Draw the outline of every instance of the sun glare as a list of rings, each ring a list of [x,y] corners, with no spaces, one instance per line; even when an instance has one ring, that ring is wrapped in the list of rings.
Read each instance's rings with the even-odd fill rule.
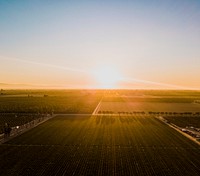
[[[99,85],[97,86],[100,88],[105,88],[107,89],[116,88],[118,81],[119,83],[120,77],[121,77],[119,71],[111,67],[102,67],[104,68],[97,69],[94,74],[95,78],[97,81]]]

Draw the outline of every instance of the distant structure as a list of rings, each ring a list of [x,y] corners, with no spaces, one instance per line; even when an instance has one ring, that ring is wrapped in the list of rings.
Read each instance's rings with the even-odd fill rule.
[[[5,90],[1,89],[0,94],[1,95],[5,94],[2,92]]]
[[[200,103],[200,100],[194,100],[194,103]]]

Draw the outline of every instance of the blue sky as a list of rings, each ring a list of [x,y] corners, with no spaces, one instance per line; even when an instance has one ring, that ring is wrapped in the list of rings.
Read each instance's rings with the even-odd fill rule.
[[[65,85],[71,87],[95,87],[96,81],[92,74],[94,70],[105,67],[112,67],[120,72],[122,77],[138,79],[161,83],[193,88],[200,88],[200,81],[198,81],[200,72],[200,1],[196,0],[173,0],[131,1],[57,1],[4,1],[0,0],[0,74],[5,76],[0,78],[0,82],[57,85]],[[134,88],[135,82],[129,86]],[[84,70],[84,72],[80,72],[76,70]]]

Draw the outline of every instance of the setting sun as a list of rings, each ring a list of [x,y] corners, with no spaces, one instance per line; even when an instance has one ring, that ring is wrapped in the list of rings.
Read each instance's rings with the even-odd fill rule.
[[[94,73],[95,78],[99,85],[98,87],[103,88],[116,88],[117,84],[120,80],[121,76],[119,72],[119,71],[112,67],[105,67],[97,69]]]

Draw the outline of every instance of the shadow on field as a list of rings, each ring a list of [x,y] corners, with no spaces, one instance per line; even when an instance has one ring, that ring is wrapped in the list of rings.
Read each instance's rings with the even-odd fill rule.
[[[132,123],[133,121],[133,117],[126,117],[120,116],[119,119],[121,123]]]
[[[116,116],[103,115],[99,116],[95,116],[93,117],[95,120],[96,125],[109,125],[113,124],[117,122],[124,124],[129,124],[138,123],[138,122],[144,125],[144,126],[149,124],[149,123],[146,119],[146,117],[140,116],[122,116],[124,115]]]
[[[75,121],[82,121],[89,120],[91,116],[92,115],[68,115],[70,116],[66,115],[58,115],[60,116],[56,116],[56,120],[60,120],[59,119],[61,120],[66,119],[64,120]]]
[[[96,124],[99,125],[97,124],[104,125],[110,125],[115,123],[116,117],[106,116],[97,116],[96,119]]]

